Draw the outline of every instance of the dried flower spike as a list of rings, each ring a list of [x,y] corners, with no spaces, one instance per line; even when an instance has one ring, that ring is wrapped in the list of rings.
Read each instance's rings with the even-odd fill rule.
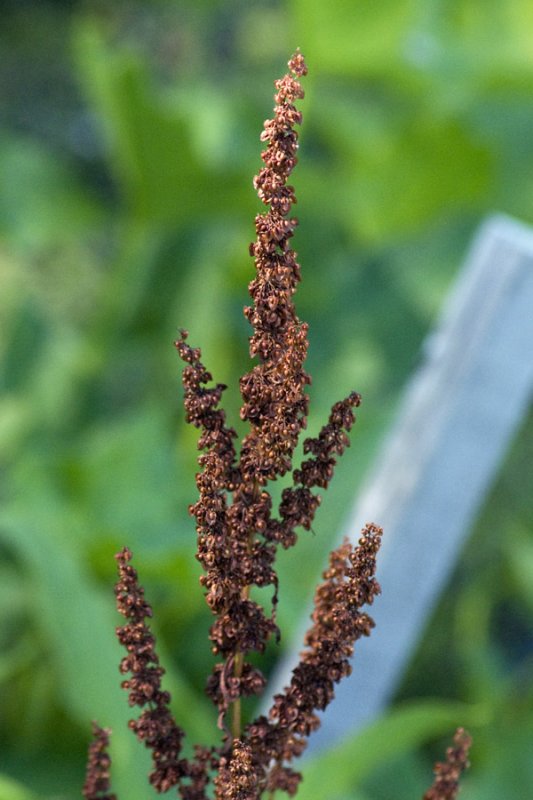
[[[96,722],[92,723],[93,739],[89,747],[85,784],[81,793],[86,800],[117,800],[116,795],[110,793],[110,773],[111,759],[108,752],[110,730],[101,728]]]
[[[375,578],[376,557],[381,542],[382,530],[374,524],[368,524],[362,531],[358,546],[354,548],[348,540],[331,553],[329,567],[323,574],[324,581],[316,590],[312,625],[305,637],[306,648],[293,672],[290,685],[274,698],[268,721],[262,716],[246,729],[259,764],[263,770],[263,781],[270,791],[278,789],[294,794],[301,778],[300,774],[291,770],[285,763],[300,755],[306,746],[308,736],[319,727],[320,722],[315,712],[326,708],[334,696],[334,685],[351,672],[349,660],[352,656],[355,642],[363,636],[369,636],[374,624],[370,616],[361,610],[366,605],[370,605],[381,590]]]
[[[126,547],[116,556],[120,577],[115,588],[118,611],[128,620],[126,625],[117,628],[117,637],[128,653],[121,661],[120,670],[122,674],[131,673],[131,677],[124,680],[121,685],[129,691],[129,706],[147,707],[137,720],[130,721],[129,726],[152,753],[154,769],[150,775],[150,783],[161,793],[177,784],[184,774],[184,762],[179,760],[183,731],[177,726],[169,709],[170,695],[161,689],[161,678],[164,673],[155,650],[155,639],[144,619],[152,617],[152,610],[144,598],[144,590],[138,583],[136,570],[129,564],[132,554]]]
[[[249,745],[245,744],[239,740],[234,740],[230,755],[221,758],[219,772],[215,780],[215,800],[255,800],[259,795],[259,786],[257,773],[253,765],[252,751]]]
[[[288,217],[295,198],[287,179],[296,163],[298,139],[294,126],[302,121],[293,101],[304,96],[298,78],[307,72],[303,58],[298,52],[289,63],[290,73],[276,83],[276,106],[273,120],[267,120],[262,138],[268,144],[262,156],[265,165],[254,181],[260,199],[270,208],[266,214],[256,216],[256,241],[251,247],[258,273],[249,286],[254,305],[244,312],[254,329],[250,342],[250,354],[261,362],[241,379],[242,419],[250,422],[250,432],[243,440],[238,460],[233,446],[234,430],[226,426],[224,411],[218,407],[224,387],[221,383],[207,389],[211,376],[203,365],[200,350],[189,347],[185,330],[175,347],[187,365],[183,371],[187,420],[203,431],[197,447],[204,451],[198,460],[202,470],[196,477],[201,498],[190,508],[197,521],[198,557],[206,572],[202,580],[209,606],[217,618],[210,633],[214,653],[221,658],[208,682],[207,692],[219,709],[219,725],[229,731],[225,718],[228,708],[233,705],[231,737],[240,737],[240,697],[259,693],[264,687],[264,677],[245,657],[253,651],[263,652],[270,635],[278,635],[274,614],[277,597],[277,577],[273,567],[276,542],[287,543],[298,520],[290,518],[291,532],[286,532],[287,523],[271,519],[272,500],[264,485],[291,469],[292,453],[306,420],[308,400],[303,389],[311,381],[302,367],[307,348],[307,328],[297,319],[292,298],[300,275],[295,252],[288,247],[297,221]],[[250,596],[251,586],[274,586],[272,614],[268,615]]]
[[[468,757],[470,747],[472,742],[471,738],[463,728],[458,728],[454,737],[454,746],[447,749],[445,762],[437,762],[434,769],[435,779],[433,785],[424,795],[423,800],[455,800],[459,791],[459,781],[462,773],[469,766]]]
[[[130,705],[143,709],[139,717],[128,725],[151,752],[153,765],[149,780],[159,793],[175,787],[182,800],[206,800],[214,794],[216,800],[258,800],[265,792],[295,794],[303,776],[290,765],[305,749],[309,735],[320,725],[317,712],[326,708],[334,696],[335,685],[351,671],[350,660],[357,640],[370,634],[375,622],[364,610],[381,591],[374,574],[383,530],[372,523],[366,525],[355,548],[347,540],[330,554],[329,565],[315,594],[313,620],[304,640],[304,650],[287,687],[275,696],[269,713],[242,727],[240,698],[261,693],[266,679],[248,657],[255,651],[262,654],[271,635],[279,636],[275,615],[278,587],[275,561],[279,547],[288,548],[297,542],[297,528],[309,529],[321,499],[313,490],[328,488],[338,457],[349,444],[349,435],[361,397],[355,391],[334,405],[318,436],[304,439],[304,461],[295,469],[292,458],[302,430],[306,427],[309,400],[305,390],[312,380],[303,368],[308,345],[306,324],[299,321],[292,299],[301,276],[296,254],[289,245],[298,221],[289,215],[296,200],[293,187],[286,182],[297,162],[298,134],[295,128],[303,119],[294,102],[304,96],[299,79],[308,72],[299,50],[289,62],[289,73],[276,82],[274,117],[265,122],[261,140],[267,144],[262,156],[264,164],[253,184],[267,211],[255,218],[256,239],[250,247],[257,273],[249,286],[252,304],[244,313],[251,325],[250,354],[258,363],[239,381],[242,398],[240,417],[250,425],[237,453],[235,432],[220,405],[225,385],[216,383],[202,362],[200,350],[189,346],[185,329],[176,344],[183,366],[186,420],[200,431],[197,483],[200,498],[189,508],[197,523],[197,557],[204,571],[201,581],[214,620],[209,635],[213,652],[219,659],[207,681],[207,693],[219,711],[218,724],[223,733],[219,747],[195,745],[192,759],[181,758],[183,732],[170,712],[170,696],[160,685],[164,673],[155,650],[155,639],[146,621],[153,616],[126,547],[116,556],[119,576],[115,589],[118,610],[127,620],[116,632],[127,653],[119,664]],[[435,765],[435,781],[424,800],[454,800],[460,775],[467,764],[470,737],[460,728],[444,763]],[[117,800],[109,791],[108,732],[94,724],[84,793],[85,800]],[[276,516],[268,485],[289,472],[288,485],[283,491]],[[252,597],[253,587],[270,587],[274,590],[269,613]]]
[[[347,434],[354,421],[353,408],[360,404],[360,396],[354,392],[334,406],[328,422],[316,437],[304,441],[304,452],[311,455],[292,473],[293,485],[284,489],[277,519],[272,513],[272,501],[266,485],[292,469],[292,456],[301,431],[306,425],[308,398],[304,388],[311,382],[303,367],[307,349],[307,326],[297,318],[293,300],[301,269],[289,244],[298,221],[289,216],[295,199],[294,188],[286,183],[297,161],[298,135],[295,128],[303,119],[294,102],[305,96],[298,79],[308,72],[303,57],[298,51],[289,62],[289,73],[276,83],[274,118],[266,121],[261,139],[268,144],[262,155],[264,166],[253,181],[260,199],[269,210],[255,217],[257,239],[249,249],[255,260],[256,276],[248,288],[254,304],[244,311],[253,328],[249,353],[260,362],[240,380],[242,399],[241,418],[249,422],[250,431],[243,439],[238,459],[233,446],[234,430],[226,426],[224,411],[218,407],[225,387],[220,383],[208,389],[211,376],[201,361],[201,352],[187,345],[185,330],[175,347],[186,364],[183,374],[187,420],[203,431],[197,447],[205,452],[198,458],[202,470],[196,477],[200,500],[190,508],[197,521],[198,557],[206,572],[202,579],[208,604],[217,618],[210,633],[214,653],[221,658],[208,682],[207,692],[219,709],[219,725],[231,733],[224,717],[232,705],[231,737],[237,739],[241,736],[240,697],[259,693],[265,685],[261,672],[246,660],[251,651],[263,652],[269,636],[279,634],[275,622],[277,578],[274,566],[277,546],[290,547],[296,542],[296,527],[310,528],[320,498],[311,491],[316,487],[327,488],[332,476],[336,457],[349,445]],[[273,607],[270,617],[250,596],[251,587],[274,586]]]

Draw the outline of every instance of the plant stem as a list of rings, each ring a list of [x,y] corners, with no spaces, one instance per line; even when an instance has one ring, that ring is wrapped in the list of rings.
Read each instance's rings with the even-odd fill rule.
[[[242,706],[240,695],[232,704],[231,713],[231,732],[233,740],[240,739],[242,728]],[[235,656],[233,674],[235,678],[241,678],[244,664],[244,653],[237,649]],[[248,536],[247,548],[249,553],[252,552],[255,535],[255,531],[251,531]],[[248,600],[250,594],[251,586],[247,585],[242,588],[241,596],[243,600]],[[256,500],[260,490],[259,482],[254,481],[253,496]]]
[[[231,723],[231,731],[233,740],[240,739],[241,731],[241,721],[242,715],[241,698],[239,697],[232,703],[231,716],[232,716]],[[234,666],[234,677],[241,678],[244,659],[243,653],[239,651],[236,654]]]

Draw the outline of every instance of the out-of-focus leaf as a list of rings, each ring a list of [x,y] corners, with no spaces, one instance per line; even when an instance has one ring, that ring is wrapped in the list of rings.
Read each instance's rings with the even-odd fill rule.
[[[33,414],[33,409],[27,398],[14,395],[4,395],[0,400],[0,460],[11,457],[12,456],[24,435],[30,426]]]
[[[73,171],[69,170],[68,162],[62,161],[32,140],[23,138],[11,139],[4,136],[0,140],[0,231],[9,235],[10,241],[23,251],[40,247],[57,247],[59,242],[64,243],[79,237],[85,226],[99,218],[100,212],[87,193],[83,192]]]
[[[531,756],[531,743],[533,739],[533,718],[530,704],[520,720],[519,714],[505,721],[495,720],[490,730],[484,731],[484,741],[479,743],[474,739],[470,760],[472,765],[464,778],[461,796],[466,800],[524,800],[530,796],[530,790],[533,785],[533,760]]]
[[[107,599],[91,584],[75,549],[77,523],[51,502],[51,492],[47,504],[39,503],[36,507],[27,499],[23,509],[4,513],[0,518],[2,535],[21,557],[31,575],[33,598],[40,620],[49,640],[62,685],[62,694],[72,714],[89,729],[89,720],[94,719],[113,729],[112,744],[115,782],[119,793],[121,784],[129,787],[129,798],[144,800],[147,795],[144,785],[149,768],[147,754],[128,729],[127,722],[132,715],[123,692],[119,687],[118,668],[122,653],[114,635],[117,618],[111,598]],[[210,719],[206,717],[200,701],[191,695],[186,685],[175,671],[170,670],[165,677],[165,684],[173,694],[179,721],[194,739],[209,729]]]
[[[57,665],[64,699],[74,716],[86,725],[89,739],[89,723],[92,718],[113,729],[113,746],[117,786],[120,786],[121,776],[131,769],[137,776],[136,786],[141,787],[148,761],[142,751],[134,755],[128,737],[127,723],[130,713],[118,687],[117,668],[121,654],[113,635],[116,622],[111,603],[106,601],[90,584],[77,560],[51,526],[60,524],[62,514],[54,514],[51,519],[42,508],[33,520],[17,515],[1,515],[2,537],[16,549],[29,569],[32,577],[33,600],[39,611],[39,617],[50,642]],[[143,794],[138,788],[137,800],[142,800]],[[74,538],[76,533],[74,528],[71,533]]]
[[[165,409],[145,407],[140,413],[127,415],[113,423],[109,421],[93,427],[86,435],[69,468],[70,477],[69,484],[73,494],[84,508],[97,537],[103,532],[118,546],[129,545],[133,550],[146,539],[146,533],[150,530],[150,544],[153,549],[167,547],[174,542],[179,546],[186,537],[194,541],[194,528],[185,516],[186,530],[182,529],[178,520],[194,487],[176,486],[177,478],[172,445],[172,432],[168,428]],[[183,500],[183,508],[177,507],[176,497]]]
[[[463,590],[458,603],[455,622],[456,628],[456,646],[461,658],[463,681],[468,682],[469,695],[473,701],[481,701],[489,696],[494,703],[504,690],[501,680],[504,676],[504,666],[499,657],[499,653],[490,635],[491,620],[494,608],[500,599],[493,589],[497,572],[484,571]]]
[[[475,142],[457,121],[438,122],[422,116],[413,122],[392,145],[390,149],[376,152],[366,160],[365,170],[361,172],[355,197],[354,224],[371,239],[389,237],[414,228],[431,219],[440,210],[447,212],[468,207],[481,198],[487,188],[490,172],[490,157],[480,144]]]
[[[27,789],[21,784],[5,775],[0,774],[0,800],[37,800],[37,795]]]
[[[192,141],[193,132],[187,121],[195,104],[172,102],[161,95],[151,83],[145,64],[134,51],[109,46],[97,25],[89,21],[79,25],[75,39],[75,53],[81,77],[103,127],[112,167],[116,169],[116,175],[129,209],[137,219],[165,224],[182,225],[214,208],[216,194],[210,177],[204,170]]]
[[[301,795],[306,800],[322,800],[326,797],[331,800],[349,795],[363,778],[389,759],[416,747],[434,738],[449,734],[451,738],[457,725],[477,725],[486,721],[486,716],[482,707],[472,707],[456,703],[433,701],[421,701],[393,709],[388,715],[367,727],[355,737],[350,738],[321,755],[315,757],[304,765]]]
[[[504,3],[493,0],[464,0],[456,4],[454,11],[445,15],[438,10],[426,17],[435,36],[442,36],[443,45],[450,51],[450,58],[455,58],[457,63],[464,69],[474,70],[479,74],[504,77],[522,75],[522,78],[533,75],[533,53],[531,49],[530,31],[533,25],[533,8],[527,0],[508,0]]]
[[[12,647],[3,651],[0,655],[0,684],[8,681],[15,672],[28,665],[35,659],[35,649],[33,639],[27,635],[22,638]]]
[[[327,70],[351,75],[380,72],[392,69],[403,61],[404,49],[407,44],[406,40],[417,4],[414,0],[384,0],[377,6],[367,0],[333,0],[327,3],[309,3],[304,0],[296,0],[292,4],[301,47],[310,60],[319,66],[321,71]]]
[[[515,530],[512,540],[506,548],[506,554],[509,566],[517,589],[520,593],[524,601],[533,612],[533,542],[529,531],[521,531]]]
[[[378,76],[405,83],[415,76],[419,80],[425,80],[424,71],[434,79],[444,81],[469,79],[476,82],[493,79],[517,79],[533,73],[533,58],[529,37],[533,20],[531,5],[527,0],[508,0],[505,4],[494,0],[462,0],[446,10],[438,3],[419,4],[414,0],[386,0],[377,6],[367,0],[332,0],[328,5],[297,0],[293,4],[294,22],[300,33],[300,43],[307,55],[320,65],[320,69],[344,76]]]
[[[479,142],[459,119],[434,117],[423,101],[402,118],[377,119],[375,124],[365,127],[363,106],[362,113],[362,130],[353,135],[353,145],[345,148],[344,169],[356,176],[356,181],[342,181],[339,175],[336,179],[341,199],[341,212],[347,228],[368,243],[392,243],[396,238],[421,227],[439,214],[446,215],[456,214],[458,210],[475,208],[486,194],[492,171],[491,156],[487,148]],[[323,137],[338,139],[347,119],[341,114],[338,125],[327,126],[325,117],[321,121]],[[320,192],[318,183],[314,191]]]

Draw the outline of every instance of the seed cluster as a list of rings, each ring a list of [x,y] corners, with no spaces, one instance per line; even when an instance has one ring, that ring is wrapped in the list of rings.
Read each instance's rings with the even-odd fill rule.
[[[359,638],[369,635],[374,623],[369,615],[361,611],[362,607],[372,603],[381,588],[375,579],[376,557],[380,545],[382,529],[370,523],[362,531],[358,546],[354,548],[348,540],[330,554],[329,568],[323,573],[324,582],[316,589],[312,619],[313,623],[305,637],[305,647],[299,664],[294,668],[289,686],[281,693],[275,696],[268,718],[260,717],[247,730],[262,780],[269,791],[282,790],[293,795],[302,776],[283,764],[299,756],[305,748],[308,737],[320,724],[316,711],[325,709],[334,697],[334,685],[351,672],[349,660],[353,653],[354,645]],[[276,763],[275,769],[269,769],[273,758]]]
[[[170,695],[160,687],[164,672],[155,650],[155,640],[147,621],[153,616],[126,547],[117,556],[119,579],[115,590],[118,610],[127,620],[116,632],[127,653],[120,665],[130,704],[143,710],[129,726],[151,751],[153,767],[149,780],[159,793],[175,787],[183,800],[206,800],[214,794],[216,800],[256,800],[266,792],[282,791],[294,796],[302,776],[291,765],[304,750],[309,736],[319,725],[318,711],[325,709],[334,697],[334,685],[350,673],[350,661],[357,639],[369,635],[375,623],[363,609],[381,592],[374,573],[382,532],[375,524],[366,525],[355,548],[347,540],[330,555],[329,565],[316,592],[311,626],[305,637],[304,650],[287,687],[274,697],[270,712],[242,727],[241,698],[262,693],[266,680],[249,655],[263,652],[270,637],[280,637],[275,615],[278,591],[275,563],[279,547],[288,548],[297,542],[297,528],[310,529],[321,498],[314,490],[327,488],[333,476],[337,456],[344,452],[361,398],[355,391],[333,405],[329,418],[316,437],[303,440],[304,460],[297,468],[293,464],[294,451],[307,420],[309,400],[305,390],[311,381],[303,366],[308,346],[307,327],[296,315],[293,298],[301,274],[296,254],[289,245],[298,221],[290,216],[296,193],[287,181],[297,161],[298,134],[295,128],[303,119],[294,102],[304,96],[299,80],[308,71],[299,51],[289,62],[289,73],[276,82],[274,118],[266,121],[261,139],[267,145],[262,155],[264,165],[254,180],[255,189],[268,210],[255,218],[256,239],[249,248],[257,271],[248,288],[253,302],[244,312],[251,325],[250,354],[258,362],[240,381],[242,404],[240,416],[249,426],[237,453],[235,430],[226,424],[226,415],[220,404],[226,386],[213,380],[201,359],[201,350],[191,347],[184,329],[175,345],[183,363],[184,402],[187,421],[200,431],[197,483],[199,498],[189,509],[197,524],[197,557],[203,568],[201,583],[214,620],[209,633],[213,654],[218,658],[205,688],[217,709],[222,742],[216,747],[195,746],[192,759],[181,757],[184,734],[170,711]],[[91,746],[85,792],[86,800],[117,800],[109,791],[108,733],[95,726],[95,741]],[[456,740],[457,749],[449,751],[446,764],[437,766],[437,779],[425,800],[449,800],[458,765],[467,763],[465,740]],[[252,598],[253,587],[272,587],[272,607],[267,610]],[[278,509],[274,509],[269,483],[287,476]]]
[[[303,367],[308,346],[307,327],[297,317],[292,299],[300,278],[300,268],[289,242],[298,223],[296,219],[288,217],[295,199],[294,188],[285,184],[297,162],[298,136],[295,125],[301,123],[302,116],[293,103],[305,93],[297,79],[308,72],[302,55],[297,53],[289,63],[290,74],[275,83],[277,91],[274,118],[265,122],[261,140],[269,144],[262,154],[264,166],[253,181],[261,201],[270,208],[267,213],[257,215],[255,220],[256,240],[249,248],[255,260],[256,276],[248,288],[254,304],[244,312],[254,331],[250,341],[250,356],[259,358],[259,364],[241,379],[240,386],[243,402],[241,418],[250,422],[251,430],[242,443],[240,466],[245,483],[262,485],[292,469],[292,454],[308,414],[308,399],[304,389],[311,381]]]
[[[216,797],[226,800],[253,800],[259,796],[259,789],[256,772],[254,768],[251,747],[236,739],[230,755],[222,757],[219,770],[214,782]]]
[[[120,643],[126,648],[127,654],[120,663],[120,672],[124,674],[131,673],[131,677],[122,681],[122,687],[129,692],[129,705],[144,708],[139,719],[130,721],[130,727],[141,741],[152,751],[154,767],[149,779],[157,791],[166,791],[177,783],[184,774],[184,764],[179,758],[184,733],[176,724],[169,709],[170,695],[161,689],[161,678],[165,671],[160,665],[155,649],[155,640],[145,620],[152,617],[152,610],[144,598],[144,590],[138,583],[136,570],[130,565],[131,552],[125,547],[116,557],[118,563],[119,579],[115,588],[118,611],[128,620],[126,625],[117,628],[117,636]]]
[[[277,515],[273,514],[272,499],[265,485],[291,470],[294,449],[307,418],[308,398],[304,390],[311,380],[302,366],[307,352],[307,326],[298,319],[292,298],[301,275],[295,252],[288,245],[298,221],[288,216],[295,201],[294,189],[286,183],[297,161],[298,137],[295,127],[303,118],[293,103],[304,94],[298,79],[308,71],[300,52],[289,61],[290,73],[276,83],[274,118],[266,121],[261,139],[268,144],[262,155],[264,166],[253,182],[260,198],[270,210],[256,217],[256,240],[249,249],[255,260],[256,276],[248,287],[254,304],[244,311],[253,328],[249,352],[260,362],[239,381],[243,401],[240,417],[251,425],[237,457],[234,446],[235,432],[226,426],[224,411],[219,407],[224,385],[207,386],[213,378],[202,363],[200,350],[188,345],[186,330],[175,344],[186,365],[183,374],[187,420],[202,431],[199,442],[201,471],[196,478],[200,498],[190,509],[197,521],[198,557],[205,571],[202,581],[209,606],[216,617],[210,632],[214,653],[221,657],[208,681],[207,692],[219,709],[219,726],[224,728],[227,709],[243,697],[260,693],[264,687],[264,677],[245,657],[253,651],[262,653],[270,636],[279,634],[275,621],[277,578],[274,567],[277,545],[287,548],[296,543],[298,526],[309,530],[320,499],[311,489],[329,486],[336,460],[349,443],[347,434],[354,422],[353,408],[360,404],[360,396],[354,392],[333,407],[329,420],[317,437],[304,440],[304,453],[311,455],[292,474],[292,485],[284,489]],[[262,587],[273,586],[273,602],[270,614],[250,597],[251,586]],[[240,731],[234,728],[232,734],[237,739]]]
[[[425,794],[423,800],[455,800],[459,791],[459,781],[463,772],[469,765],[468,756],[472,741],[471,737],[467,734],[463,728],[458,728],[454,737],[454,746],[447,749],[445,762],[437,762],[434,769],[435,779],[433,784]]]
[[[99,727],[97,723],[93,722],[92,726],[93,740],[89,746],[86,778],[82,792],[83,797],[87,800],[117,800],[116,795],[110,793],[110,771],[111,759],[107,752],[109,741],[110,730]]]

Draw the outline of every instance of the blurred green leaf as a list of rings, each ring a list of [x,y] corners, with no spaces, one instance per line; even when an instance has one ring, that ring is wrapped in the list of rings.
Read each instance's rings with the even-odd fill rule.
[[[420,82],[430,77],[443,80],[468,78],[473,81],[529,75],[533,73],[533,56],[530,46],[529,34],[533,25],[533,14],[528,0],[508,0],[504,3],[493,0],[464,0],[446,8],[440,3],[419,3],[414,0],[386,0],[377,6],[365,0],[333,0],[327,5],[296,0],[292,4],[294,11],[294,23],[300,32],[302,49],[320,65],[321,72],[328,71],[344,76],[378,76],[407,84],[414,76]]]
[[[131,770],[137,775],[137,786],[141,786],[146,773],[147,761],[144,753],[133,754],[128,738],[127,722],[130,715],[127,704],[118,687],[117,666],[122,655],[113,635],[116,622],[111,603],[106,601],[90,584],[77,558],[57,533],[57,526],[63,515],[53,514],[47,520],[42,509],[34,519],[14,514],[3,514],[0,520],[3,538],[19,552],[32,575],[33,598],[43,626],[52,645],[53,655],[58,667],[64,698],[74,716],[86,727],[89,738],[89,720],[94,719],[113,728],[113,748],[118,787],[121,775]],[[143,793],[138,790],[137,797],[141,800]],[[75,536],[75,528],[70,533]]]
[[[42,247],[57,248],[59,243],[69,242],[79,237],[87,226],[94,223],[100,218],[101,210],[88,193],[84,191],[68,159],[61,160],[30,138],[11,138],[4,133],[0,138],[0,232],[8,235],[12,246],[23,252],[32,251]]]
[[[78,26],[74,42],[76,58],[84,85],[103,127],[107,145],[128,209],[137,219],[165,224],[184,225],[212,209],[216,197],[211,180],[193,143],[195,131],[190,124],[191,115],[199,114],[199,125],[206,122],[202,99],[189,98],[183,103],[166,98],[153,85],[145,64],[134,52],[125,48],[110,48],[96,23],[86,20]]]
[[[177,507],[174,492],[181,498],[180,487],[174,488],[176,474],[171,437],[171,432],[168,428],[165,409],[145,407],[140,413],[126,414],[115,422],[106,421],[92,427],[86,434],[77,452],[73,452],[66,466],[66,476],[71,492],[83,506],[88,519],[93,519],[92,540],[103,530],[106,536],[111,537],[117,548],[127,543],[133,548],[141,546],[147,530],[151,531],[151,546],[155,548],[175,541],[178,536],[187,534],[179,529],[176,518],[184,511]],[[186,518],[188,536],[195,536]]]
[[[450,57],[455,57],[459,64],[477,72],[502,77],[509,75],[533,76],[533,54],[531,50],[529,37],[533,22],[532,5],[526,0],[508,0],[504,3],[493,0],[470,0],[456,4],[456,8],[443,21],[443,15],[437,12],[433,14],[433,32],[437,35],[442,34],[444,43],[451,49]]]
[[[327,3],[309,3],[304,0],[295,0],[292,4],[295,17],[295,25],[299,32],[299,44],[309,59],[318,66],[321,72],[332,71],[345,75],[355,75],[395,70],[404,60],[404,50],[407,44],[407,37],[417,5],[416,0],[384,0],[377,6],[367,0],[333,0]]]
[[[380,148],[374,148],[360,160],[354,152],[354,169],[358,174],[358,182],[354,185],[352,202],[347,198],[346,210],[351,210],[352,226],[366,241],[393,241],[395,237],[426,223],[440,210],[452,207],[456,210],[474,205],[487,191],[490,175],[490,157],[487,150],[473,140],[465,128],[456,120],[436,120],[422,113],[412,119]]]
[[[0,774],[0,800],[37,800],[37,796],[31,792],[18,782],[4,775]]]
[[[75,548],[77,524],[56,506],[37,504],[32,515],[28,498],[23,511],[4,512],[0,517],[3,539],[20,554],[32,576],[33,601],[50,642],[54,660],[57,664],[64,698],[74,716],[89,729],[89,720],[94,719],[113,730],[112,743],[115,783],[120,794],[120,785],[128,786],[131,800],[146,798],[145,784],[149,760],[145,751],[128,730],[127,721],[132,715],[123,692],[119,689],[118,667],[122,653],[114,634],[117,618],[111,598],[111,586],[108,601],[91,583]],[[210,728],[211,718],[206,715],[199,698],[192,696],[181,676],[168,665],[164,683],[172,693],[179,721],[194,739]]]
[[[507,556],[510,569],[515,582],[516,588],[527,605],[533,612],[533,542],[529,530],[514,529],[514,534],[507,550]]]
[[[0,684],[7,682],[12,676],[15,673],[35,660],[36,656],[33,638],[29,634],[19,639],[13,647],[4,650],[0,655]]]
[[[457,726],[477,725],[485,721],[486,715],[482,707],[470,707],[463,704],[434,701],[418,701],[394,709],[381,719],[367,727],[355,737],[350,738],[322,754],[315,756],[304,765],[304,779],[300,795],[307,800],[333,800],[349,795],[362,779],[388,760],[417,747],[434,738],[449,734],[450,740]]]

